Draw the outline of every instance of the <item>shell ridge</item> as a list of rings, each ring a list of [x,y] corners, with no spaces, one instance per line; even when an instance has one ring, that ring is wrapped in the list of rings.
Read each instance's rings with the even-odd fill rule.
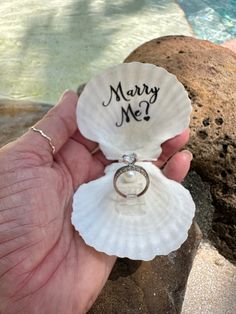
[[[164,223],[158,225],[159,216],[155,216],[155,207],[153,211],[151,204],[147,205],[147,214],[142,217],[131,218],[117,214],[114,204],[114,199],[109,198],[105,193],[105,201],[100,200],[101,206],[97,206],[97,203],[94,203],[97,197],[93,198],[90,191],[90,199],[94,208],[97,207],[96,215],[96,219],[91,216],[86,216],[87,206],[83,209],[85,215],[78,216],[79,225],[78,229],[87,244],[94,247],[99,251],[104,252],[110,255],[117,255],[121,257],[128,257],[134,259],[138,259],[149,260],[156,255],[165,255],[181,246],[182,242],[187,238],[188,230],[191,224],[194,212],[190,194],[182,185],[165,177],[157,167],[151,163],[145,162],[139,162],[148,172],[154,183],[147,197],[151,195],[154,197],[159,194],[154,190],[164,184],[165,192],[171,194],[170,203],[174,203],[172,199],[174,196],[174,202],[177,204],[168,215],[164,216]],[[111,187],[113,176],[115,169],[119,168],[120,163],[116,163],[108,166],[110,170],[106,171],[106,175],[96,180],[100,191],[105,190],[109,194],[111,193],[107,186]],[[84,185],[83,189],[79,188],[76,195],[85,193],[84,189],[91,190],[90,187],[94,181]],[[81,222],[82,218],[90,220],[87,225]],[[106,213],[110,213],[108,217],[102,207],[110,208]],[[154,222],[150,229],[149,220]],[[80,203],[80,209],[83,207],[79,201],[79,196],[76,202]],[[147,236],[144,242],[142,234]],[[91,225],[90,221],[94,221],[95,225]],[[169,192],[165,189],[168,185]],[[100,215],[102,210],[105,215]],[[185,195],[185,197],[179,197],[179,195]],[[188,196],[186,203],[186,194]],[[173,188],[175,192],[173,195]],[[80,193],[79,190],[84,191]],[[95,212],[89,211],[93,214]]]

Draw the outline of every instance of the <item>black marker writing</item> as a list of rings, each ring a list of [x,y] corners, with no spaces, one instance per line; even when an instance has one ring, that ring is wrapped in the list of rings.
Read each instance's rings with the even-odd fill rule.
[[[116,126],[119,127],[121,127],[123,125],[124,121],[128,123],[130,122],[130,116],[134,118],[137,121],[142,121],[142,117],[141,119],[137,118],[141,115],[141,112],[138,110],[134,112],[133,112],[132,108],[130,104],[129,103],[127,109],[123,109],[125,108],[121,107],[121,119],[120,123],[116,122]]]
[[[103,106],[107,107],[111,102],[113,98],[113,94],[116,98],[116,101],[120,101],[122,96],[123,100],[128,101],[131,99],[126,98],[124,94],[122,88],[121,83],[120,81],[116,89],[111,85],[110,86],[110,98],[107,104],[106,105],[104,101],[103,104],[102,102]]]
[[[145,94],[148,95],[152,95],[149,99],[149,103],[152,104],[156,101],[160,88],[155,86],[154,87],[150,87],[143,83],[141,87],[135,85],[133,89],[130,89],[125,92],[122,87],[122,85],[120,81],[115,89],[112,85],[108,86],[110,87],[110,94],[108,102],[102,102],[103,106],[107,107],[112,101],[114,99],[118,102],[121,100],[129,101],[136,95],[141,96]]]
[[[150,118],[149,114],[148,116],[149,111],[150,103],[146,101],[142,101],[139,103],[139,107],[140,107],[144,106],[145,110],[145,114],[147,115],[143,118],[145,121],[148,121]]]
[[[122,103],[128,102],[127,106],[121,106],[121,117],[120,121],[116,122],[116,127],[121,127],[124,122],[129,123],[133,119],[138,122],[145,121],[150,121],[149,109],[150,105],[156,102],[160,88],[156,86],[150,87],[144,83],[139,86],[135,85],[132,89],[125,90],[120,81],[119,81],[116,87],[109,85],[109,97],[108,101],[103,101],[102,104],[104,107],[108,107],[112,103],[116,104],[118,102],[122,101]],[[137,105],[137,103],[131,106],[131,101],[135,96],[135,101],[140,98],[144,98],[140,96],[144,96],[145,100],[141,100]],[[131,107],[135,105],[135,109]]]

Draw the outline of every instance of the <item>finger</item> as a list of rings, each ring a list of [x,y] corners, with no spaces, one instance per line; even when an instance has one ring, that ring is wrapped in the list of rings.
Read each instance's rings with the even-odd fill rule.
[[[105,167],[111,164],[114,161],[110,160],[106,159],[106,158],[102,151],[100,150],[96,151],[93,155],[93,158],[94,160],[99,162]]]
[[[76,117],[76,105],[78,100],[78,96],[72,91],[66,91],[61,98],[56,106],[51,109],[43,118],[43,119],[36,123],[35,127],[43,131],[47,136],[51,138],[52,143],[55,147],[55,152],[56,154],[65,143],[75,132],[77,128]],[[27,146],[29,150],[43,156],[43,157],[48,156],[52,157],[52,148],[48,140],[41,135],[41,134],[30,129],[20,140],[23,144]]]
[[[64,164],[69,171],[73,180],[73,186],[75,190],[78,186],[82,184],[96,179],[104,174],[104,169],[107,164],[109,164],[102,152],[100,151],[96,153],[92,156],[86,147],[80,143],[79,143],[72,138],[70,138],[61,149],[55,157],[56,162],[55,167],[59,164],[59,165]]]
[[[92,164],[92,157],[88,150],[81,144],[70,138],[61,149],[55,157],[55,168],[59,163],[59,166],[65,165],[67,169],[71,175],[73,182],[73,188],[75,189],[81,184],[89,181],[90,173],[95,171],[95,170]]]
[[[163,174],[168,178],[174,180],[178,182],[182,182],[187,174],[190,168],[190,164],[192,159],[192,155],[190,151],[184,150],[184,151],[176,153],[167,163],[163,170]]]
[[[186,129],[179,135],[171,139],[170,139],[162,144],[162,152],[158,160],[155,162],[154,163],[156,166],[161,167],[166,163],[168,159],[172,156],[178,151],[188,142],[189,138],[190,130],[188,129]]]
[[[61,149],[55,157],[55,161],[54,165],[56,168],[58,164],[62,169],[61,165],[65,165],[70,174],[72,178],[74,190],[78,188],[82,183],[86,183],[92,180],[96,179],[104,174],[104,165],[98,160],[93,157],[90,152],[86,149],[84,145],[81,144],[70,138],[66,143]]]
[[[98,149],[98,143],[95,142],[87,139],[82,135],[79,129],[74,133],[73,137],[72,135],[72,139],[73,139],[77,142],[85,146],[89,152],[93,153],[93,152],[97,147]]]

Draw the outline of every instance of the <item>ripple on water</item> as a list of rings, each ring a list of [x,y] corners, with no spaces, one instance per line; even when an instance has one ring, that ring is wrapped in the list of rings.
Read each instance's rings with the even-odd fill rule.
[[[192,26],[195,33],[197,37],[210,40],[216,43],[221,43],[227,41],[236,37],[236,0],[214,1],[216,0],[178,0],[178,2],[184,11],[188,20]]]

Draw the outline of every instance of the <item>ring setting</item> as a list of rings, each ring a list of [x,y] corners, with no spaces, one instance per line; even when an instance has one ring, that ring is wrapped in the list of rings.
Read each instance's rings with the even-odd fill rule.
[[[121,196],[125,198],[139,197],[143,195],[147,190],[149,186],[150,182],[149,176],[147,172],[143,167],[134,164],[137,162],[137,155],[134,153],[131,154],[127,154],[122,156],[122,161],[127,165],[120,168],[115,172],[113,180],[113,184],[116,192]],[[129,193],[126,194],[118,188],[117,182],[119,178],[121,175],[125,175],[125,181],[128,182],[134,182],[136,179],[136,175],[137,173],[142,175],[144,177],[145,181],[145,185],[144,187],[140,192],[131,194]]]

